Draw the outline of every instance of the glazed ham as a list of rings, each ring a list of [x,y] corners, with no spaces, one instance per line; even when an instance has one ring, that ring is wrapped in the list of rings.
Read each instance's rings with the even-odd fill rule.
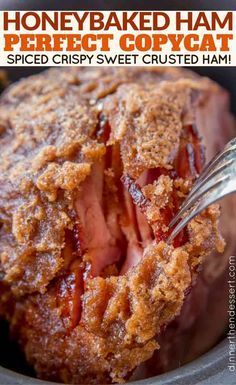
[[[210,207],[190,223],[175,239],[172,245],[166,243],[170,230],[168,226],[204,165],[204,147],[198,131],[199,117],[213,94],[220,100],[224,91],[214,83],[182,69],[119,69],[72,69],[49,71],[22,81],[8,89],[1,98],[0,111],[2,132],[0,142],[2,157],[0,184],[2,193],[0,199],[0,238],[1,274],[4,293],[1,300],[2,314],[10,320],[12,332],[24,351],[27,359],[40,378],[71,383],[105,383],[126,381],[139,365],[149,359],[159,347],[159,337],[168,324],[178,316],[186,298],[195,282],[202,263],[213,249],[223,251],[224,243],[218,230],[219,209],[217,205]],[[219,113],[227,120],[229,116],[227,107],[219,102]]]

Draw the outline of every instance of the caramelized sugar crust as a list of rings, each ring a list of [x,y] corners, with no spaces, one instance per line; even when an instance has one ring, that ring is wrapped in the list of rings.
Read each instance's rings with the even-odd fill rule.
[[[210,100],[219,99],[223,90],[208,79],[198,77],[187,70],[162,68],[121,68],[83,69],[71,68],[67,69],[53,69],[21,81],[7,89],[0,99],[0,149],[1,153],[0,176],[0,267],[1,313],[10,321],[12,332],[19,341],[29,362],[33,365],[39,377],[69,383],[87,383],[124,382],[139,364],[150,358],[158,346],[158,334],[180,311],[185,298],[195,280],[203,259],[214,249],[223,250],[224,243],[218,231],[219,206],[215,205],[209,208],[194,220],[181,232],[172,245],[165,243],[169,232],[168,224],[178,209],[204,164],[204,146],[199,136],[196,117]]]

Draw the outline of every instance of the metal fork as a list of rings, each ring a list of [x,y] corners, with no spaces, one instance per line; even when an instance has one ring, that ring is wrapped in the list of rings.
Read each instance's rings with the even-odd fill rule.
[[[223,151],[217,154],[204,168],[202,172],[194,184],[189,194],[177,214],[172,220],[168,226],[173,229],[166,242],[171,243],[176,236],[187,224],[191,220],[210,205],[230,194],[236,192],[236,136],[224,147]]]

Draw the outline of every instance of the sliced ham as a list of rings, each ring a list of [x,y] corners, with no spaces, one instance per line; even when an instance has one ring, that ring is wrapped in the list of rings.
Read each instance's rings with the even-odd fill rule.
[[[102,204],[102,197],[103,185],[101,182],[103,179],[103,172],[102,165],[98,164],[93,170],[92,174],[86,180],[82,185],[78,198],[75,203],[77,214],[82,227],[84,230],[84,241],[86,254],[92,266],[91,270],[92,276],[97,276],[103,271],[105,267],[114,263],[119,260],[120,254],[120,250],[116,245],[116,241],[111,235],[104,216]]]

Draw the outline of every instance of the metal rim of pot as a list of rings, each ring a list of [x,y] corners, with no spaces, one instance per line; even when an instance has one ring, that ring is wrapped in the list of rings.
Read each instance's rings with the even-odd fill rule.
[[[226,338],[224,340],[208,352],[191,362],[182,366],[180,372],[179,368],[171,371],[164,374],[149,378],[148,379],[129,382],[129,385],[171,385],[188,384],[195,385],[200,384],[204,385],[217,384],[233,385],[235,380],[235,373],[231,373],[228,368],[229,355],[228,342]],[[8,385],[12,384],[17,385],[51,385],[56,383],[39,380],[31,377],[26,376],[2,367],[0,367],[1,380],[1,384]]]

